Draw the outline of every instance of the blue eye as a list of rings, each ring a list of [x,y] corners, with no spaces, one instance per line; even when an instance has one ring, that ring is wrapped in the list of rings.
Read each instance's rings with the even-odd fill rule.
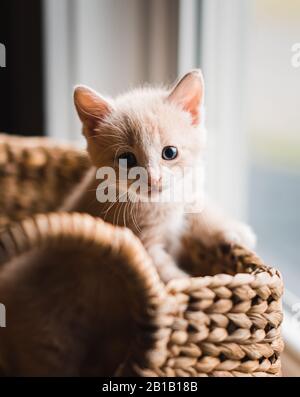
[[[130,167],[134,167],[138,165],[136,157],[132,152],[126,152],[122,154],[118,157],[119,160],[124,159],[122,160],[127,160],[127,166]]]
[[[162,158],[166,160],[172,160],[176,158],[178,154],[178,149],[176,147],[172,146],[167,146],[163,148],[162,154]]]

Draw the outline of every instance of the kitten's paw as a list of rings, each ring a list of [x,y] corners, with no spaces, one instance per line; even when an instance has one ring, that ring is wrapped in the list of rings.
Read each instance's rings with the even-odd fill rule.
[[[167,283],[172,280],[175,279],[187,278],[188,276],[188,274],[182,270],[177,267],[172,268],[164,267],[165,268],[160,268],[158,271],[161,278],[165,283]]]
[[[256,245],[256,236],[251,227],[247,225],[242,223],[237,222],[229,226],[228,229],[224,230],[220,232],[217,239],[219,243],[232,244],[238,244],[250,249],[254,249]]]

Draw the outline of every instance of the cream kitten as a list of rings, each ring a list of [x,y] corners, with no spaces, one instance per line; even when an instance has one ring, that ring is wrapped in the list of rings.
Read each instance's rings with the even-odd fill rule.
[[[193,70],[187,74],[171,89],[141,88],[120,96],[113,100],[104,98],[94,91],[84,86],[79,86],[75,89],[74,98],[76,108],[83,125],[83,132],[87,140],[87,147],[93,166],[77,189],[64,205],[63,210],[87,212],[114,224],[128,227],[140,238],[151,257],[162,279],[166,282],[175,277],[183,277],[187,275],[176,264],[177,254],[180,249],[180,240],[188,218],[183,202],[157,202],[171,188],[168,176],[172,175],[175,187],[183,187],[182,169],[187,169],[191,172],[201,166],[205,145],[205,130],[203,124],[204,82],[200,70]],[[221,216],[207,203],[201,213],[191,215],[198,218],[200,234],[199,238],[204,244],[211,245],[221,242],[235,242],[252,247],[255,242],[255,237],[249,227]],[[134,181],[128,182],[130,186],[124,186],[124,181],[119,178],[119,159],[127,160],[128,170],[138,166],[146,170],[148,181],[144,181],[143,188],[134,194],[134,202],[122,202],[122,198]],[[117,186],[117,198],[115,202],[101,203],[96,200],[96,191],[100,181],[96,179],[96,170],[102,167],[111,167],[118,175],[113,187]],[[157,198],[156,202],[143,202],[151,195]]]

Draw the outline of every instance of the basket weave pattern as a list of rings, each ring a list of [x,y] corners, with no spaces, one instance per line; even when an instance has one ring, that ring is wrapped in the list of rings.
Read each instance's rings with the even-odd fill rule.
[[[86,154],[69,146],[56,144],[45,138],[29,138],[13,137],[0,133],[0,230],[6,225],[13,220],[20,220],[31,214],[37,213],[48,212],[55,209],[61,204],[63,199],[73,187],[75,183],[79,181],[89,166],[89,161]]]
[[[265,265],[256,255],[238,246],[204,249],[195,236],[186,236],[186,253],[191,272],[194,276],[187,279],[173,280],[166,285],[161,281],[150,259],[139,241],[129,230],[114,227],[102,221],[85,214],[49,213],[56,208],[88,167],[88,161],[85,155],[73,148],[61,147],[43,139],[33,140],[1,136],[0,141],[0,162],[1,166],[0,183],[1,192],[0,225],[4,230],[0,236],[0,266],[36,247],[60,248],[66,250],[79,249],[92,261],[101,254],[108,258],[119,258],[119,266],[113,265],[124,281],[125,288],[130,297],[129,314],[135,325],[128,352],[118,363],[116,375],[163,376],[277,376],[281,374],[280,354],[283,349],[280,327],[282,319],[281,299],[283,288],[282,280],[278,271]],[[22,179],[22,190],[26,194],[20,194],[18,183]],[[35,153],[42,153],[37,162]],[[46,214],[35,215],[38,211]]]

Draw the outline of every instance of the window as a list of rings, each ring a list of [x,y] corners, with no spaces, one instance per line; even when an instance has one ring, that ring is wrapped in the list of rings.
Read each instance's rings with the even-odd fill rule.
[[[213,143],[210,149],[210,161],[214,178],[211,191],[229,211],[244,218],[252,225],[258,236],[257,252],[266,262],[280,269],[284,278],[286,289],[284,298],[285,318],[283,329],[287,343],[293,347],[293,351],[300,353],[299,336],[300,291],[299,287],[300,273],[298,249],[300,242],[300,117],[299,109],[300,99],[300,57],[296,52],[300,47],[300,2],[290,0],[285,2],[266,0],[241,1],[231,0],[224,2],[216,0],[203,0],[201,14],[202,28],[200,34],[201,53],[199,62],[207,76],[208,102],[208,117],[207,124]]]
[[[277,266],[283,274],[286,291],[284,299],[285,311],[284,331],[288,342],[300,352],[299,340],[296,335],[300,332],[299,313],[300,291],[299,287],[300,275],[298,249],[300,241],[300,213],[299,209],[300,197],[300,117],[299,109],[300,97],[300,67],[292,62],[293,53],[292,48],[300,39],[300,2],[295,1],[277,2],[265,0],[254,2],[249,21],[250,29],[247,57],[247,90],[245,98],[248,111],[246,128],[249,139],[249,168],[248,197],[249,219],[259,236],[258,252],[268,262]]]
[[[300,68],[293,67],[291,60],[293,54],[291,50],[294,43],[300,40],[300,3],[296,1],[278,2],[264,1],[255,1],[250,16],[250,30],[247,54],[247,91],[245,97],[247,111],[246,122],[247,134],[249,138],[249,219],[260,235],[259,252],[271,263],[277,264],[284,274],[286,288],[300,297],[299,283],[300,277],[300,269],[298,265],[298,246],[300,242],[300,213],[299,209],[300,197],[300,123],[299,105],[300,101]]]

